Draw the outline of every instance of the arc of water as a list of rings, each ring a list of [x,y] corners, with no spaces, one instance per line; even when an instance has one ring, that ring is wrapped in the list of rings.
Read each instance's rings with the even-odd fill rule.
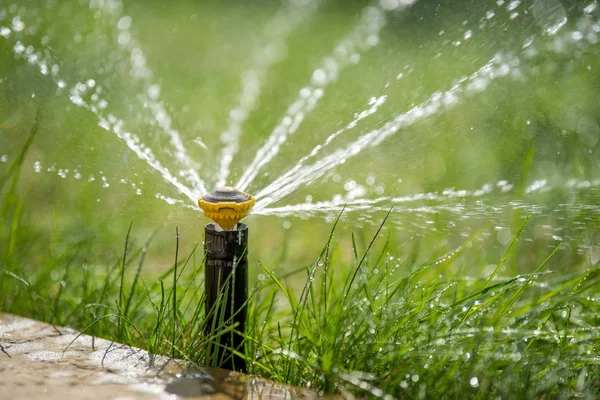
[[[509,54],[504,55],[499,53],[469,77],[460,78],[447,92],[436,92],[427,100],[405,113],[399,115],[381,128],[373,130],[361,136],[354,142],[344,149],[340,149],[310,165],[298,169],[295,173],[283,176],[269,185],[269,197],[266,190],[261,191],[261,196],[257,196],[258,201],[255,209],[258,211],[278,200],[310,181],[319,178],[338,165],[343,163],[349,158],[359,153],[366,148],[377,146],[383,141],[403,128],[411,125],[419,120],[450,108],[460,102],[461,97],[468,97],[485,89],[491,81],[507,76],[510,72],[516,76],[523,75],[519,68],[520,59]],[[594,9],[585,7],[584,12],[584,18],[580,19],[577,34],[573,32],[567,32],[557,40],[569,40],[578,42],[579,50],[583,49],[582,37],[590,43],[596,43],[596,36],[591,33],[596,32],[599,21],[589,16]],[[531,40],[527,38],[522,48],[524,57],[535,57],[537,51],[530,51]],[[561,51],[560,46],[555,47],[550,46],[549,51]]]
[[[106,101],[100,97],[101,90],[99,86],[96,86],[95,81],[90,79],[87,83],[77,83],[71,89],[69,99],[76,106],[91,111],[98,119],[98,125],[104,129],[113,132],[129,149],[154,170],[160,174],[163,179],[192,201],[196,202],[196,197],[191,189],[183,184],[165,167],[156,159],[150,148],[144,146],[136,135],[127,132],[122,129],[123,121],[112,115],[105,116],[99,111],[105,107]],[[42,75],[47,76],[52,80],[59,90],[65,89],[67,85],[65,80],[59,76],[60,67],[53,62],[51,54],[36,50],[32,45],[25,46],[21,41],[17,40],[12,49],[16,59],[23,59],[29,64],[36,67]],[[92,105],[83,101],[82,94],[95,87],[94,99]],[[1,35],[6,40],[10,39],[10,34]],[[0,30],[6,27],[0,26]]]
[[[230,111],[226,129],[219,134],[223,146],[219,156],[220,167],[216,187],[225,186],[230,173],[230,165],[239,148],[239,142],[242,132],[242,127],[251,113],[256,107],[261,90],[262,84],[270,67],[281,60],[281,53],[285,51],[285,42],[293,30],[312,15],[320,5],[320,0],[302,2],[290,1],[267,23],[266,34],[270,42],[254,54],[254,67],[242,74],[242,92],[237,106]]]
[[[315,146],[309,154],[303,157],[289,170],[281,176],[277,178],[277,182],[273,182],[258,192],[256,197],[259,198],[269,196],[273,191],[278,189],[278,183],[287,179],[292,176],[303,166],[305,162],[314,157],[325,147],[329,145],[335,138],[346,131],[355,127],[359,121],[378,111],[379,106],[386,102],[386,96],[382,96],[378,98],[372,97],[369,103],[370,107],[358,113],[352,121],[343,128],[332,134],[321,144]],[[495,15],[493,11],[489,10],[486,19],[491,19]],[[465,32],[465,37],[470,37],[471,33],[468,36]],[[480,26],[483,30],[485,24]],[[513,10],[518,5],[519,4],[513,6]],[[415,2],[410,2],[411,6]],[[453,44],[459,43],[461,42],[453,42]]]
[[[502,179],[495,184],[486,184],[475,190],[457,190],[450,188],[437,192],[418,193],[411,195],[399,197],[382,197],[375,199],[363,199],[326,201],[313,203],[301,203],[276,207],[264,208],[254,211],[255,214],[264,215],[295,216],[305,219],[308,215],[318,213],[329,214],[343,210],[347,212],[360,211],[369,213],[388,210],[391,204],[397,206],[403,204],[424,201],[441,203],[439,204],[430,204],[402,209],[395,207],[394,211],[419,211],[426,212],[453,211],[458,210],[463,216],[465,203],[451,204],[445,203],[454,199],[481,198],[485,201],[485,195],[495,192],[508,193],[514,186],[507,181]],[[571,178],[564,182],[551,185],[545,180],[536,180],[529,185],[526,190],[527,194],[541,193],[554,189],[592,190],[600,187],[600,179],[588,180]],[[510,199],[507,205],[514,208],[522,208],[527,207],[524,203]],[[493,211],[498,211],[499,206],[495,204],[484,208]],[[529,204],[530,209],[534,210],[540,207],[534,204]],[[477,204],[481,204],[482,200],[478,200]]]
[[[278,188],[278,182],[285,181],[303,167],[305,162],[319,154],[322,149],[327,146],[337,137],[343,133],[357,126],[360,121],[377,112],[380,106],[384,104],[387,98],[388,97],[384,95],[379,97],[372,97],[369,102],[369,108],[363,110],[355,115],[353,120],[342,128],[332,134],[321,144],[314,147],[309,154],[303,157],[289,170],[280,177],[274,182],[261,190],[256,196],[259,198],[267,196]]]
[[[362,210],[382,203],[399,205],[398,204],[422,201],[435,201],[440,202],[458,198],[480,197],[490,193],[495,189],[503,193],[511,190],[513,186],[506,181],[499,181],[496,185],[488,184],[484,184],[481,188],[474,190],[456,190],[452,188],[445,189],[440,192],[427,192],[398,197],[393,197],[385,196],[374,199],[367,199],[363,198],[353,199],[345,199],[340,196],[332,201],[325,201],[313,203],[302,203],[278,207],[260,208],[255,213],[266,215],[275,214],[299,213],[304,211],[313,212],[325,212],[334,211],[341,207],[345,207],[345,210],[350,211]]]
[[[492,80],[508,75],[512,68],[517,68],[518,63],[510,57],[498,54],[469,77],[460,78],[447,92],[436,92],[427,100],[405,113],[401,114],[380,128],[362,135],[354,142],[345,148],[339,149],[315,162],[314,164],[300,168],[296,173],[277,180],[270,185],[272,187],[270,195],[258,201],[255,209],[259,210],[280,199],[310,181],[321,177],[328,171],[343,163],[349,158],[358,154],[363,150],[369,147],[375,147],[387,138],[400,130],[424,118],[435,114],[439,111],[451,107],[459,102],[459,95],[467,96],[484,90]]]
[[[242,176],[236,186],[241,190],[245,190],[253,181],[262,167],[274,158],[289,135],[295,133],[305,117],[315,106],[324,93],[324,88],[337,79],[338,74],[346,67],[360,59],[360,52],[364,52],[378,44],[379,40],[379,33],[386,22],[384,12],[376,7],[368,6],[363,11],[359,22],[355,29],[336,46],[332,55],[325,58],[321,61],[320,67],[313,72],[310,85],[300,90],[298,97],[288,108],[287,112],[274,129],[265,143],[258,151],[254,159]]]
[[[341,212],[347,213],[360,211],[362,216],[366,216],[378,212],[385,212],[390,210],[390,204],[381,204],[386,200],[391,204],[394,204],[394,212],[420,212],[424,213],[437,214],[443,211],[448,211],[465,216],[465,208],[469,206],[462,203],[450,204],[431,204],[411,206],[401,205],[405,201],[397,201],[398,199],[383,198],[369,201],[365,199],[361,202],[323,202],[311,204],[298,204],[279,207],[263,209],[254,214],[264,215],[291,216],[302,218],[306,218],[318,215],[330,215]],[[480,201],[475,207],[488,210],[491,206],[486,206]],[[493,206],[492,209],[498,210],[498,206]]]
[[[198,165],[189,156],[182,141],[180,132],[172,127],[172,120],[164,106],[163,102],[159,100],[160,94],[160,85],[153,81],[153,73],[147,64],[145,55],[141,47],[130,32],[131,18],[121,14],[121,7],[109,2],[91,2],[90,8],[96,7],[102,10],[112,17],[111,26],[119,28],[118,41],[118,47],[122,49],[130,59],[131,71],[130,75],[133,79],[142,83],[145,88],[142,98],[147,105],[158,126],[168,135],[170,144],[174,147],[174,160],[184,168],[179,174],[190,183],[195,191],[202,193],[206,192],[205,184],[198,174]]]
[[[389,211],[390,207],[381,205],[359,204],[355,205],[339,204],[327,204],[303,206],[299,205],[264,209],[257,214],[262,215],[276,215],[281,217],[286,216],[293,216],[305,219],[317,215],[330,215],[339,213],[343,211],[344,213],[360,211],[362,213],[369,212],[367,213],[384,212]],[[412,207],[394,207],[394,212],[420,212],[424,213],[437,214],[443,211],[450,211],[459,214],[464,215],[465,206],[462,204],[451,205],[439,204],[437,205],[427,205]],[[484,208],[481,205],[479,207]]]
[[[112,132],[131,150],[142,160],[146,162],[150,167],[160,174],[163,179],[175,187],[179,192],[183,194],[194,203],[197,201],[197,194],[189,188],[181,183],[171,174],[169,170],[160,163],[149,148],[144,146],[139,143],[139,138],[135,135],[129,132],[122,130],[123,121],[116,119],[114,123],[109,122],[112,118],[106,119],[95,113],[99,120],[98,125],[104,129]],[[78,105],[93,112],[92,108],[86,103]]]
[[[329,145],[335,138],[344,132],[355,127],[359,121],[376,112],[379,106],[385,102],[385,95],[378,98],[372,98],[370,102],[371,108],[362,111],[348,124],[343,128],[332,134],[321,144],[315,146],[309,154],[303,157],[289,170],[270,184],[257,193],[256,197],[260,199],[260,198],[269,196],[270,194],[279,189],[283,182],[289,181],[301,168],[305,162],[314,157],[325,147]],[[496,13],[489,11],[484,19],[490,20]],[[525,43],[523,48],[528,47],[532,41],[528,39]],[[480,25],[481,30],[487,25],[484,23]],[[465,38],[470,37],[471,33],[467,36],[467,33],[465,33]],[[591,10],[585,12],[590,13],[593,8],[587,7]],[[510,19],[514,19],[519,15],[517,14]],[[513,10],[518,4],[512,6]],[[453,44],[459,43],[461,42],[453,42]],[[483,17],[480,21],[484,21]]]
[[[253,214],[264,215],[304,215],[303,212],[329,212],[343,209],[346,211],[355,211],[367,209],[390,199],[389,197],[382,197],[377,199],[357,199],[350,201],[327,201],[312,203],[302,203],[277,207],[267,208],[263,208],[253,211]]]

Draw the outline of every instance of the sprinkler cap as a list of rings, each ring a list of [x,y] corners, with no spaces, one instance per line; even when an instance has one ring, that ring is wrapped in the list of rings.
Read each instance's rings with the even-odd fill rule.
[[[247,193],[238,190],[232,187],[225,186],[212,192],[198,198],[198,205],[204,212],[206,216],[210,218],[220,227],[224,230],[232,230],[241,219],[246,216],[255,204],[255,200],[253,196]]]

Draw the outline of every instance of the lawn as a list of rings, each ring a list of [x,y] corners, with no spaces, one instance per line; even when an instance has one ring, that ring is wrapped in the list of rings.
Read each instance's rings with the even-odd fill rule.
[[[265,204],[244,220],[250,229],[248,322],[243,353],[249,373],[335,395],[393,398],[595,398],[599,396],[600,232],[600,81],[599,14],[594,5],[545,0],[552,14],[525,3],[492,1],[478,7],[460,2],[417,2],[405,10],[383,10],[395,2],[261,2],[260,7],[236,0],[227,8],[217,3],[110,2],[5,4],[0,2],[0,311],[31,317],[204,365],[223,361],[213,355],[220,336],[237,329],[204,313],[203,226],[209,222],[194,205],[194,197],[220,183],[243,184]],[[178,134],[187,157],[181,157],[173,132]],[[548,33],[552,22],[560,22],[557,33]],[[280,144],[266,147],[272,137],[282,138]],[[145,159],[140,143],[154,155]],[[193,175],[205,181],[201,189]]]

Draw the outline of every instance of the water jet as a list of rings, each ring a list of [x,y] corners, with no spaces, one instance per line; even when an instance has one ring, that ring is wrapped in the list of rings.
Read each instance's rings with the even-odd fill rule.
[[[336,395],[358,391],[357,397],[417,397],[425,387],[430,397],[445,391],[510,397],[510,392],[552,397],[566,389],[593,398],[596,331],[590,330],[600,305],[593,282],[600,249],[597,238],[600,224],[600,132],[598,80],[600,12],[596,1],[572,5],[556,0],[486,0],[478,10],[438,1],[323,2],[319,0],[266,1],[260,8],[235,1],[225,7],[198,1],[157,12],[142,1],[94,0],[87,2],[29,2],[0,5],[0,146],[0,176],[23,159],[19,188],[0,197],[8,206],[0,214],[0,302],[5,310],[84,327],[99,317],[89,330],[128,344],[146,343],[151,351],[233,369],[272,376]],[[96,269],[107,262],[101,243],[120,249],[125,225],[134,217],[150,231],[160,219],[195,232],[199,204],[212,219],[205,228],[206,267],[174,271],[172,297],[161,279],[136,286],[148,246],[143,247],[136,273],[123,260],[120,285],[113,285],[111,267]],[[262,234],[253,238],[253,258],[275,268],[257,276],[257,296],[247,305],[248,227],[240,221],[251,210]],[[45,104],[49,116],[26,159],[18,152],[37,103]],[[124,301],[131,283],[124,319],[113,325],[114,294]],[[76,255],[74,243],[88,244],[87,233],[99,238],[90,243],[90,258]],[[150,257],[153,272],[172,259],[169,253]],[[206,300],[194,290],[198,274],[206,274]],[[559,351],[561,364],[549,369],[542,361]],[[133,240],[124,247],[132,264],[137,255]],[[231,187],[208,193],[227,184],[254,195],[256,203]],[[379,233],[371,236],[393,205],[393,212]],[[572,388],[548,384],[548,377],[571,383]],[[169,233],[155,249],[172,249]],[[54,301],[31,304],[32,294]],[[331,235],[334,220],[343,210],[342,222]],[[569,296],[563,293],[568,282],[576,282]],[[565,340],[553,341],[557,331],[565,331]],[[505,294],[486,292],[493,283]],[[532,215],[524,231],[519,228],[526,215]],[[489,351],[472,352],[482,342]],[[156,315],[156,329],[146,322]],[[456,359],[457,342],[464,351]],[[378,237],[371,248],[367,238]]]
[[[231,350],[243,353],[243,347],[246,318],[248,227],[239,221],[248,214],[254,205],[255,201],[253,196],[232,187],[223,187],[198,198],[198,205],[214,223],[206,224],[204,248],[206,258],[205,263],[205,289],[206,297],[205,310],[207,317],[206,331],[210,333],[223,330],[228,331],[218,336],[211,356],[221,367],[246,372],[245,359]],[[227,329],[233,326],[233,330]]]

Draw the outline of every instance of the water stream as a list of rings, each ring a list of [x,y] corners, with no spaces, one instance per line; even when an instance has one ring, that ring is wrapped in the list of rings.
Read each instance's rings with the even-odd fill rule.
[[[126,5],[117,0],[93,0],[70,5],[54,2],[18,4],[0,2],[0,57],[6,62],[0,71],[5,107],[0,115],[2,145],[13,142],[13,130],[28,123],[22,110],[31,107],[29,96],[47,98],[66,120],[73,107],[80,110],[95,144],[83,150],[76,148],[77,134],[67,123],[56,122],[69,144],[61,145],[61,134],[52,138],[56,148],[41,148],[36,152],[45,156],[28,163],[33,179],[52,180],[57,187],[69,180],[136,195],[127,202],[164,200],[160,207],[176,207],[184,220],[197,211],[196,197],[219,185],[232,184],[257,196],[253,220],[277,218],[286,230],[296,218],[325,227],[342,211],[357,226],[375,227],[386,212],[392,209],[392,227],[409,235],[434,233],[467,237],[486,222],[504,245],[514,230],[512,214],[539,216],[529,240],[537,238],[536,231],[550,242],[570,239],[593,262],[599,253],[594,225],[600,218],[600,181],[598,85],[600,17],[596,1],[569,6],[560,0],[510,1],[499,0],[480,3],[481,9],[412,1],[384,0],[346,7],[307,0],[290,0],[251,10],[237,3],[226,13],[221,7],[193,5],[145,10],[142,2]],[[77,157],[107,143],[110,150],[94,163],[72,162],[61,151]],[[15,149],[1,152],[3,164],[14,159]],[[161,13],[167,13],[175,23],[162,20]],[[121,147],[110,147],[116,137]],[[142,163],[128,159],[131,153]]]

